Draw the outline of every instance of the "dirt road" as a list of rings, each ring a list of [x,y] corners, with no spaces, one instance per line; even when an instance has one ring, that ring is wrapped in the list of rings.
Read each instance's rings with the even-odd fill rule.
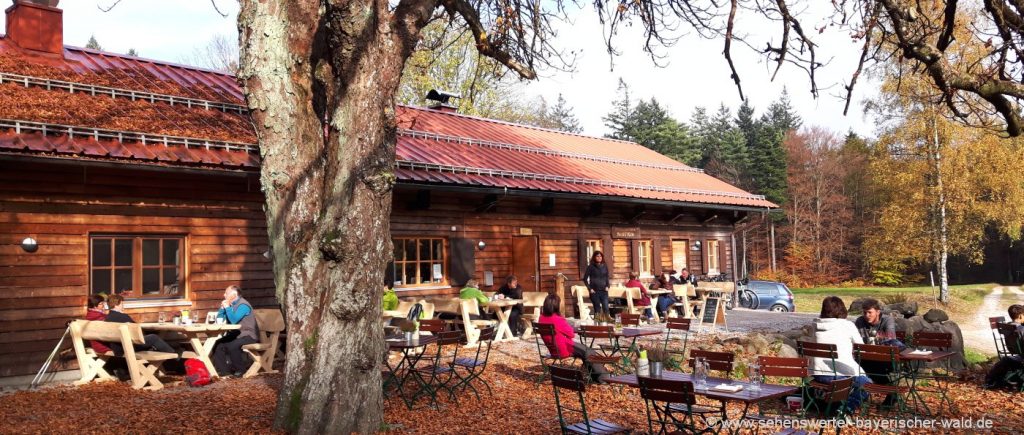
[[[1000,286],[994,288],[985,298],[975,314],[966,322],[960,323],[966,346],[974,350],[990,356],[996,354],[988,318],[998,316],[1007,316],[1006,310],[1009,305],[1016,303],[1024,303],[1024,292],[1018,286]]]

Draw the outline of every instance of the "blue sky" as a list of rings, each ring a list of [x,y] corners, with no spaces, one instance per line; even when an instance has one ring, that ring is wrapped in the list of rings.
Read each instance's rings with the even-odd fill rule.
[[[687,121],[696,105],[715,109],[722,102],[734,108],[741,103],[721,54],[721,41],[705,41],[692,35],[662,52],[667,56],[668,66],[659,69],[641,50],[641,35],[634,29],[626,28],[618,35],[617,44],[622,55],[612,59],[605,51],[601,29],[593,12],[586,8],[570,12],[574,22],[560,25],[557,46],[581,52],[574,72],[545,71],[539,80],[527,84],[524,91],[530,95],[540,95],[552,102],[561,92],[573,107],[587,134],[601,135],[606,131],[600,118],[610,110],[620,76],[630,84],[634,98],[656,97],[678,119]],[[65,44],[82,46],[94,34],[105,50],[123,53],[134,47],[143,57],[179,63],[219,34],[237,39],[236,15],[239,3],[233,0],[214,0],[227,17],[220,16],[208,0],[123,0],[108,13],[98,8],[111,6],[116,0],[63,0],[59,6],[64,10]],[[765,64],[762,57],[743,45],[734,44],[733,55],[741,74],[744,92],[758,111],[762,110],[786,88],[805,125],[820,125],[841,133],[851,129],[861,134],[874,135],[873,123],[862,115],[863,95],[873,95],[875,86],[872,82],[861,83],[849,116],[842,116],[843,101],[836,96],[854,69],[859,47],[843,32],[829,29],[817,36],[823,60],[830,63],[820,72],[819,86],[824,88],[816,100],[809,93],[809,80],[803,71],[785,67],[774,82],[769,81],[773,65]],[[741,14],[739,23],[757,47],[778,37],[777,26],[747,21]]]

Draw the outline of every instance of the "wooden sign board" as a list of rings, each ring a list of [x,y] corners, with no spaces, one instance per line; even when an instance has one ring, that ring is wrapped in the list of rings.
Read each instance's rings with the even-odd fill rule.
[[[521,227],[519,233],[520,235],[524,236],[528,236],[533,235],[532,228]]]
[[[640,232],[639,228],[635,227],[612,227],[612,238],[621,239],[635,239],[640,238]]]
[[[699,320],[700,320],[699,325],[709,325],[713,329],[720,323],[728,332],[728,328],[725,315],[725,308],[724,303],[721,298],[715,297],[708,297],[704,299],[701,310]]]

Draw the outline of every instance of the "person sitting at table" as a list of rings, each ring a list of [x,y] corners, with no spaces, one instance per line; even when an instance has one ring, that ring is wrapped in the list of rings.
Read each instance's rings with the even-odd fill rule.
[[[690,274],[687,268],[683,268],[680,272],[679,277],[679,281],[675,284],[689,284],[695,286],[697,285],[697,280],[696,276]]]
[[[213,363],[219,375],[224,376],[232,375],[236,377],[241,376],[252,365],[252,360],[243,354],[242,346],[259,342],[259,331],[251,304],[240,296],[240,288],[234,284],[225,289],[224,296],[217,317],[226,319],[228,324],[240,325],[240,329],[229,331],[216,342],[214,350]]]
[[[675,301],[674,293],[674,285],[670,277],[674,270],[666,270],[650,284],[650,290],[659,289],[670,291],[666,294],[658,298],[657,308],[659,315],[662,319],[666,318],[670,309]]]
[[[523,295],[523,291],[517,279],[514,275],[510,275],[505,279],[505,284],[500,287],[498,293],[503,295],[509,299],[522,299]],[[509,327],[512,333],[518,337],[522,333],[523,327],[520,320],[523,308],[523,304],[518,304],[511,308],[509,316]]]
[[[640,291],[640,299],[633,299],[634,307],[644,307],[644,316],[649,318],[652,317],[651,304],[651,299],[646,288],[639,279],[639,275],[635,272],[628,272],[629,280],[623,285],[628,288],[638,288]]]
[[[863,314],[856,319],[854,323],[865,342],[869,342],[871,337],[874,337],[878,345],[896,346],[900,352],[905,349],[906,345],[896,337],[896,323],[892,316],[882,313],[881,306],[877,299],[869,298],[863,301],[862,308]],[[861,365],[873,382],[884,385],[892,384],[891,374],[893,367],[890,362],[880,361],[862,361]],[[888,394],[883,405],[892,405],[897,398],[895,394]]]
[[[543,302],[541,315],[537,323],[553,325],[554,336],[542,336],[542,339],[553,357],[566,358],[573,356],[582,360],[587,366],[594,382],[601,384],[605,383],[604,378],[608,373],[603,364],[591,364],[587,358],[597,353],[582,343],[575,341],[575,333],[573,328],[560,313],[561,299],[556,295],[550,293]]]
[[[819,343],[836,345],[837,357],[834,361],[829,358],[812,358],[812,372],[816,381],[826,383],[839,379],[853,377],[854,390],[849,395],[846,406],[851,413],[859,409],[860,405],[868,396],[863,386],[873,381],[865,375],[863,370],[853,357],[853,344],[863,344],[863,341],[854,323],[847,320],[848,313],[844,302],[839,297],[829,296],[823,300],[819,319],[814,319],[815,333],[815,341]]]
[[[470,314],[470,319],[473,320],[482,319],[487,320],[488,318],[485,308],[490,299],[478,288],[478,282],[474,279],[469,279],[460,291],[459,298],[463,300],[473,299],[477,299],[480,315]]]
[[[94,321],[106,321],[106,314],[105,310],[106,306],[106,302],[102,296],[93,293],[87,300],[87,310],[85,320]],[[96,340],[90,340],[89,345],[97,354],[101,355],[111,351],[111,350],[104,342]]]
[[[135,323],[131,317],[123,312],[124,297],[119,294],[113,294],[108,296],[106,302],[110,311],[106,314],[105,321],[117,323]],[[137,344],[133,346],[136,351],[142,351],[153,350],[161,352],[174,353],[180,357],[181,353],[175,350],[156,334],[144,334],[144,344]],[[111,342],[107,344],[113,351],[116,356],[123,356],[124,352],[123,346],[118,342]]]
[[[992,367],[986,375],[983,388],[988,389],[1000,388],[1008,385],[1007,378],[1008,373],[1024,370],[1024,358],[1020,355],[1011,355],[1002,358],[995,364]],[[1008,314],[1012,322],[1017,323],[1016,331],[1018,340],[1024,339],[1024,305],[1015,304],[1008,307]],[[1024,382],[1024,379],[1017,381]]]

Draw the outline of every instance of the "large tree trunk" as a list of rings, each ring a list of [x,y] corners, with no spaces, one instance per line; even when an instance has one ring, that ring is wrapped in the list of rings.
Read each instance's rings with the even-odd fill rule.
[[[416,33],[395,31],[387,2],[365,0],[323,4],[317,1],[269,0],[243,0],[239,20],[241,59],[239,78],[243,81],[262,153],[261,181],[266,198],[266,209],[277,296],[284,308],[287,324],[287,362],[274,427],[297,433],[366,433],[378,430],[382,421],[381,360],[385,352],[380,307],[384,267],[391,254],[389,222],[395,146],[394,97],[404,62],[415,42]]]

